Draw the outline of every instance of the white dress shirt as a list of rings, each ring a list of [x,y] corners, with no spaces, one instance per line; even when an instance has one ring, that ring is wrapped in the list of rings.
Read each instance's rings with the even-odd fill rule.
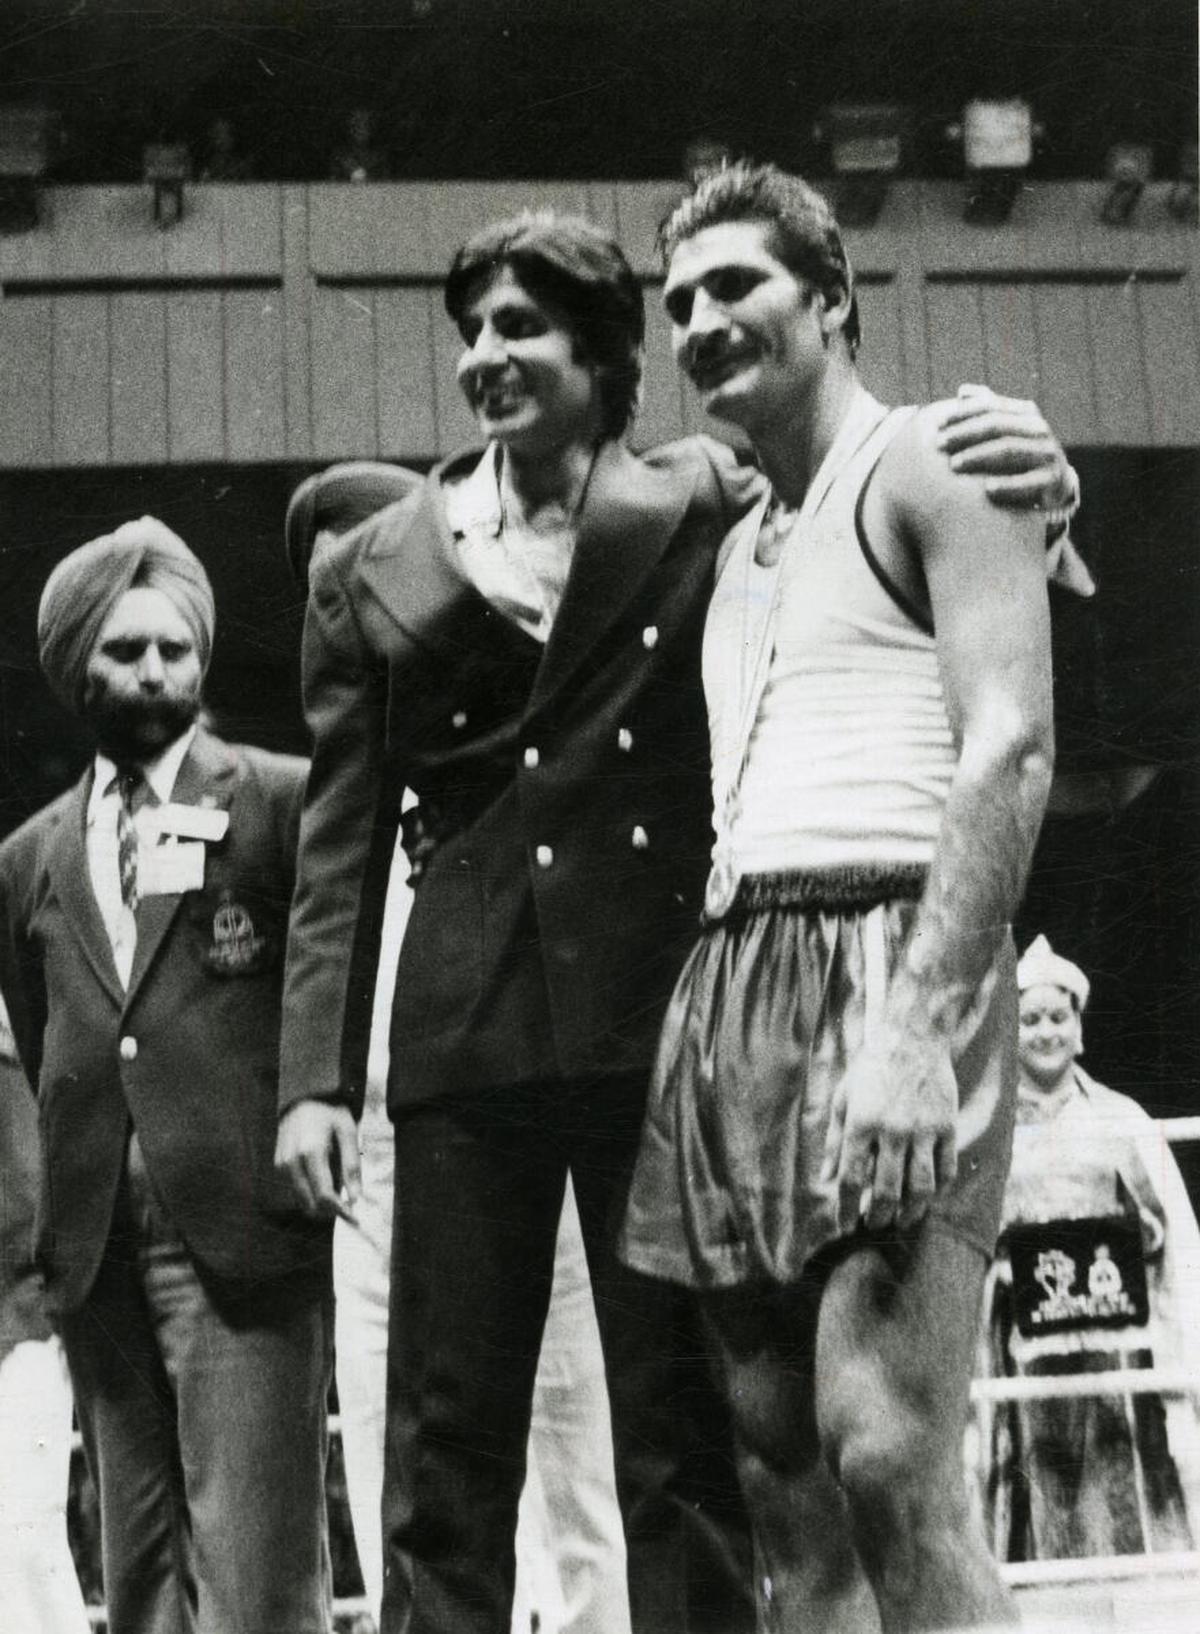
[[[117,836],[117,822],[120,806],[117,765],[103,753],[97,753],[94,764],[93,783],[86,814],[86,848],[91,884],[111,946],[122,987],[128,987],[136,943],[136,917],[122,899]],[[181,766],[196,732],[195,724],[152,761],[143,764],[140,768],[156,804],[169,802]]]
[[[447,521],[454,534],[463,570],[474,586],[495,608],[540,642],[546,642],[556,616],[571,565],[576,536],[576,518],[564,516],[560,526],[529,527],[504,516],[499,483],[499,447],[493,443],[468,476],[443,486]]]

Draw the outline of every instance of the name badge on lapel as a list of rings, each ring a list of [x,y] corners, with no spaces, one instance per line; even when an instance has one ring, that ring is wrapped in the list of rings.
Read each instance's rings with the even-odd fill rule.
[[[140,846],[138,860],[138,888],[141,896],[174,895],[203,889],[205,869],[205,845],[199,841],[181,841],[173,843]]]
[[[215,843],[223,839],[227,833],[230,819],[228,810],[169,802],[155,808],[145,808],[149,826],[161,837]]]

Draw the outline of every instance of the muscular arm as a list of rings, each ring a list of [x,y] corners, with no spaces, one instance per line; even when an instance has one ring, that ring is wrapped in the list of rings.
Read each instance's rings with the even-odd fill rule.
[[[1053,431],[1033,401],[998,396],[987,387],[963,384],[955,398],[936,405],[939,428],[938,446],[956,473],[983,475],[986,495],[994,505],[1039,511],[1045,519],[1046,573],[1049,581],[1063,589],[1088,598],[1096,587],[1087,566],[1069,538],[1069,525],[1080,501],[1080,481]]]
[[[843,1083],[827,1149],[827,1173],[840,1181],[843,1223],[853,1223],[864,1188],[871,1186],[870,1225],[909,1224],[923,1213],[935,1191],[953,1179],[957,1091],[951,1065],[953,1039],[985,980],[1023,888],[1049,790],[1053,752],[1049,619],[1038,519],[991,506],[977,482],[948,477],[935,452],[936,422],[924,410],[897,439],[880,468],[875,506],[896,553],[911,547],[921,564],[934,621],[944,694],[959,752],[926,887],[890,987],[882,1027],[853,1063]]]
[[[1001,514],[980,501],[976,485],[945,480],[928,459],[927,425],[919,420],[912,430],[915,457],[901,467],[904,449],[894,448],[895,495],[888,495],[898,526],[919,554],[928,587],[945,698],[959,754],[924,895],[896,989],[895,1002],[905,1015],[924,1016],[933,1028],[948,1038],[968,1009],[1020,899],[1047,798],[1053,759],[1052,695],[1049,620],[1037,525],[1019,516]]]

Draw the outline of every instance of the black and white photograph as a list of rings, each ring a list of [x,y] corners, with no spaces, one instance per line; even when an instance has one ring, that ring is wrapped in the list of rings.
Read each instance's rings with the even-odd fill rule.
[[[1193,1634],[1200,1625],[1200,28],[1195,0],[5,0],[0,10],[0,1634]]]

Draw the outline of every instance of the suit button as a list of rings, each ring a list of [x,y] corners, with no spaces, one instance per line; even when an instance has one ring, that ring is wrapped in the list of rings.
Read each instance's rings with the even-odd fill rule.
[[[551,867],[554,861],[554,851],[549,845],[541,844],[535,848],[535,858],[538,866],[543,869],[547,869]]]
[[[125,1035],[120,1039],[118,1048],[120,1057],[124,1062],[133,1062],[138,1056],[138,1041],[132,1035]]]
[[[459,710],[451,716],[452,726],[457,730],[462,730],[467,724],[467,715],[465,711]]]
[[[621,727],[618,732],[617,740],[619,751],[628,752],[633,748],[633,735],[627,728]]]
[[[540,762],[540,754],[537,746],[529,746],[525,748],[523,756],[523,763],[526,769],[532,770],[537,768]]]
[[[646,650],[653,650],[658,645],[659,637],[659,631],[657,625],[648,625],[642,631],[642,644]]]
[[[634,827],[630,836],[631,844],[634,849],[643,850],[649,848],[649,835],[643,826],[639,824]]]

